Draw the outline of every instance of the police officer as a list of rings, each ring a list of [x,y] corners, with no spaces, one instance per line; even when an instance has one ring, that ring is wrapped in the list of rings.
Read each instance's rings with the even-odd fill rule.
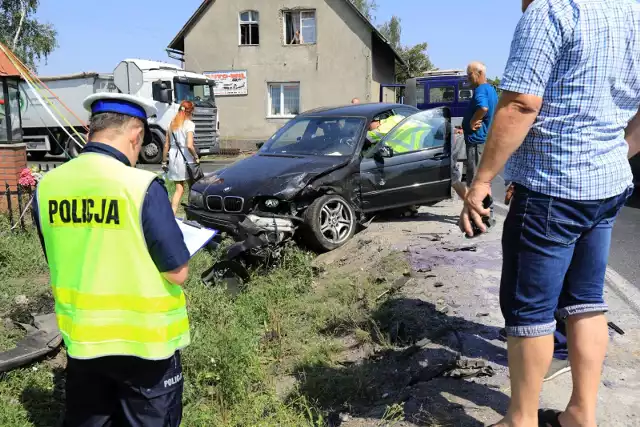
[[[68,353],[65,426],[179,426],[182,416],[182,370],[179,350],[190,344],[189,326],[182,285],[187,278],[189,254],[169,203],[167,191],[154,173],[134,168],[143,144],[151,139],[147,118],[157,113],[155,107],[144,99],[124,94],[100,93],[87,98],[83,105],[91,112],[89,142],[78,157],[46,174],[38,186],[34,216],[50,269],[57,319]]]
[[[370,123],[367,135],[367,139],[374,145],[376,144],[388,133],[404,119],[404,116],[400,115],[393,115],[383,119],[376,118]]]

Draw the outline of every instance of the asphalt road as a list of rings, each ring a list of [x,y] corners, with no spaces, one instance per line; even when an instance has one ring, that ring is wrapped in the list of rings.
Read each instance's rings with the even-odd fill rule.
[[[640,244],[640,191],[637,190],[633,196],[622,210],[613,229],[609,266],[640,290],[640,259],[638,255]],[[502,176],[498,176],[494,181],[492,185],[493,198],[497,202],[503,203],[505,194],[505,185]]]

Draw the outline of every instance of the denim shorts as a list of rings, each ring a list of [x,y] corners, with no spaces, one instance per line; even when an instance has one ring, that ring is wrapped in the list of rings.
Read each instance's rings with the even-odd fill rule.
[[[503,263],[500,293],[500,303],[506,326],[507,335],[519,337],[534,337],[554,334],[557,318],[564,319],[572,315],[608,311],[603,297],[605,273],[607,266],[613,225],[619,212],[633,192],[632,188],[615,197],[593,201],[579,201],[556,198],[532,191],[516,183],[515,192],[504,226],[502,239]]]

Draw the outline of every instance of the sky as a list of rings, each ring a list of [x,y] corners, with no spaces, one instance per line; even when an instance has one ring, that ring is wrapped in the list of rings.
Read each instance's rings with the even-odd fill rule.
[[[40,20],[53,24],[58,32],[58,47],[46,61],[42,61],[38,69],[38,74],[44,76],[74,73],[83,71],[112,72],[116,65],[124,58],[140,58],[171,62],[165,52],[166,47],[198,7],[202,0],[110,0],[106,2],[93,0],[41,0],[37,16]],[[487,65],[487,74],[491,77],[502,75],[508,54],[511,38],[521,13],[521,0],[377,0],[378,8],[375,12],[375,23],[380,24],[396,14],[402,20],[402,45],[412,45],[423,42],[428,42],[428,53],[435,66],[442,69],[458,68],[463,70],[470,61],[479,60]]]

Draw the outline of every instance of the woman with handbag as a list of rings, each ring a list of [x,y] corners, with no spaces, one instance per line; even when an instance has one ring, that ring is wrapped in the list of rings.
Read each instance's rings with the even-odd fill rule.
[[[174,214],[176,213],[182,197],[184,193],[184,185],[187,180],[190,185],[202,177],[202,172],[199,166],[200,161],[197,155],[194,144],[194,139],[195,125],[191,119],[194,109],[194,104],[189,101],[182,101],[177,114],[172,121],[167,132],[163,153],[163,161],[162,165],[163,171],[167,172],[167,179],[176,183],[176,189],[172,199],[172,206]],[[167,155],[169,162],[167,167]]]

